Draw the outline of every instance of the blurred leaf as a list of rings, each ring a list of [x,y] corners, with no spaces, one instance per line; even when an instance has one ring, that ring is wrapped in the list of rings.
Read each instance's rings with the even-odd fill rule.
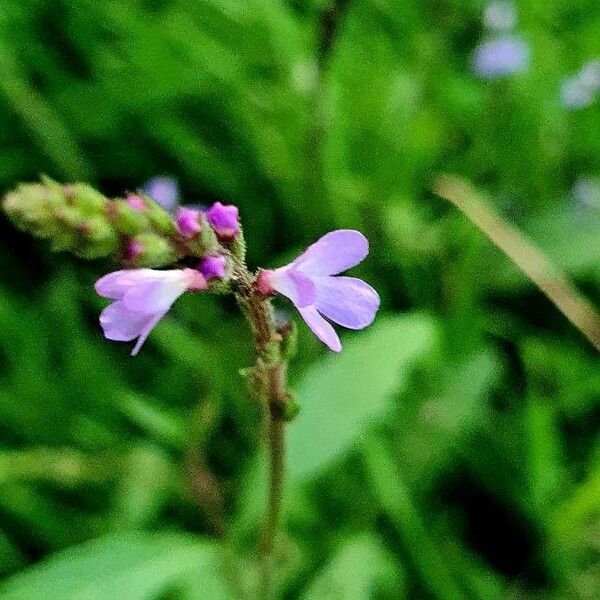
[[[372,434],[364,445],[363,450],[373,488],[382,508],[393,524],[423,584],[436,599],[443,600],[463,600],[465,595],[456,578],[455,573],[448,564],[441,548],[436,545],[434,538],[418,509],[389,451],[381,441]]]
[[[375,592],[382,587],[394,590],[394,598],[400,600],[406,596],[404,577],[399,577],[399,566],[377,538],[368,535],[346,541],[342,545],[301,596],[301,600],[368,600],[376,597]]]
[[[367,331],[346,342],[343,351],[338,355],[329,355],[307,370],[298,386],[298,399],[302,408],[300,415],[289,427],[288,441],[289,479],[293,482],[312,476],[339,458],[360,439],[361,435],[370,424],[383,416],[390,406],[389,395],[403,387],[410,368],[432,348],[436,337],[436,328],[431,318],[419,313],[395,317],[382,317]]]
[[[0,587],[3,600],[122,600],[149,600],[193,571],[202,572],[206,598],[213,600],[230,598],[219,576],[219,553],[212,544],[187,536],[175,534],[150,534],[134,533],[126,535],[116,535],[99,539],[78,547],[74,547],[53,556],[42,563],[13,576]]]

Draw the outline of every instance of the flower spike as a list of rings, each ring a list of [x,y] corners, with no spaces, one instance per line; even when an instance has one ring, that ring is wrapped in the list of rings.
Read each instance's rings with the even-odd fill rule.
[[[360,279],[337,275],[359,263],[368,255],[368,241],[360,232],[352,230],[338,230],[329,233],[321,238],[290,264],[275,270],[263,270],[259,275],[256,285],[260,293],[267,294],[278,292],[290,299],[314,334],[333,351],[338,352],[342,349],[339,337],[327,319],[349,329],[361,329],[371,324],[379,307],[380,301],[378,294],[372,287]]]

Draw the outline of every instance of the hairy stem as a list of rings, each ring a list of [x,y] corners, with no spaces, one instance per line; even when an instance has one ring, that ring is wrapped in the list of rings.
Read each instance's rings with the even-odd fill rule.
[[[273,595],[273,557],[282,502],[285,464],[285,410],[289,397],[286,387],[287,364],[281,353],[281,336],[276,329],[269,300],[257,291],[254,286],[254,276],[239,262],[236,266],[236,276],[238,287],[237,299],[252,328],[255,348],[255,362],[249,380],[251,391],[263,406],[264,429],[269,457],[268,463],[269,467],[267,502],[259,549],[259,557],[261,564],[261,598],[268,600]]]

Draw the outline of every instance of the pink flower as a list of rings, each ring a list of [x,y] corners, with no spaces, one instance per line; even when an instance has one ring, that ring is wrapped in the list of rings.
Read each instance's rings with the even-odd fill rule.
[[[277,291],[290,299],[314,334],[333,351],[338,352],[342,349],[339,337],[331,325],[324,317],[344,327],[351,329],[361,329],[371,324],[379,307],[380,301],[378,294],[373,288],[360,279],[337,275],[361,262],[368,255],[368,241],[360,232],[352,230],[337,230],[323,236],[290,264],[275,270],[262,270],[257,281],[257,288],[261,293],[268,294]]]
[[[107,339],[117,341],[130,341],[138,339],[131,354],[136,355],[151,331],[179,297],[186,291],[199,291],[207,288],[207,283],[204,277],[195,269],[186,268],[181,270],[160,271],[151,269],[136,269],[115,271],[101,278],[95,283],[95,289],[100,296],[114,300],[100,315],[100,324]]]
[[[233,205],[224,205],[219,202],[215,202],[205,213],[207,220],[217,235],[221,240],[230,241],[235,239],[239,235],[238,208]]]
[[[191,208],[181,207],[177,213],[176,220],[177,228],[182,236],[189,239],[192,238],[201,231],[202,227],[199,221],[200,211]]]

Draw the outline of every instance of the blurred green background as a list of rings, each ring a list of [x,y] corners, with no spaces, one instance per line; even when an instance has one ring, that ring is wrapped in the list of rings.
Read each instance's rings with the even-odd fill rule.
[[[597,307],[600,303],[600,202],[594,193],[583,199],[571,191],[577,179],[600,177],[600,100],[577,111],[560,106],[561,83],[600,53],[600,4],[595,0],[520,2],[517,32],[531,46],[532,62],[524,73],[488,82],[472,72],[472,52],[487,35],[481,20],[485,4],[476,0],[345,0],[2,0],[0,7],[0,185],[3,193],[44,173],[61,181],[88,181],[110,196],[136,189],[152,176],[169,174],[179,181],[183,202],[205,204],[216,200],[240,206],[252,266],[278,266],[332,228],[358,228],[371,239],[371,255],[355,272],[381,292],[383,309],[372,328],[343,335],[344,352],[331,356],[300,323],[300,351],[290,370],[303,410],[289,431],[287,498],[278,561],[280,599],[594,599],[600,597],[600,372],[595,350],[477,229],[429,191],[437,171],[462,174],[488,193],[498,209],[565,270]],[[50,253],[46,244],[19,233],[2,216],[0,299],[0,570],[3,600],[188,600],[234,598],[255,583],[254,547],[261,515],[260,418],[237,372],[252,361],[247,328],[230,300],[196,295],[182,298],[134,360],[126,344],[106,343],[96,320],[103,303],[93,292],[93,281],[115,266]],[[226,552],[217,538],[227,529]]]

